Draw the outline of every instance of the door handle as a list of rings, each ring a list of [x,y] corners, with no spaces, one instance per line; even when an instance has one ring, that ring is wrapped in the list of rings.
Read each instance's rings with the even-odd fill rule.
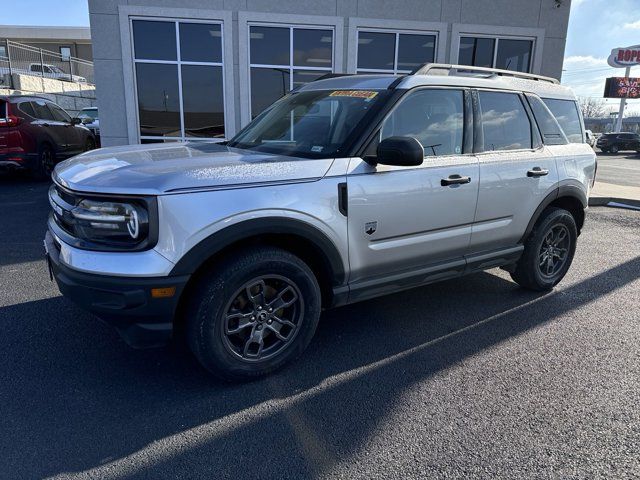
[[[448,186],[460,184],[466,184],[471,182],[471,177],[467,176],[461,176],[458,174],[454,174],[445,179],[441,179],[441,186]]]
[[[539,167],[535,167],[532,169],[527,171],[527,176],[530,177],[539,177],[548,175],[549,171],[548,169],[543,169]]]

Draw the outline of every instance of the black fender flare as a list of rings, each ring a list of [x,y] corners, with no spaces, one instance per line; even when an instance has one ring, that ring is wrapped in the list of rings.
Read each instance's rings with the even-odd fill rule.
[[[551,204],[559,198],[570,197],[577,199],[585,210],[588,205],[588,199],[584,190],[584,186],[578,182],[575,183],[571,182],[559,186],[546,196],[536,209],[530,220],[524,233],[521,238],[519,243],[523,243],[530,234],[543,211]]]
[[[303,237],[313,244],[324,257],[330,268],[333,286],[339,286],[344,285],[346,278],[345,268],[340,253],[332,240],[314,226],[303,221],[284,217],[270,217],[247,220],[229,226],[218,231],[196,244],[179,260],[171,271],[169,275],[191,275],[210,258],[227,247],[244,240],[270,234],[289,235]]]

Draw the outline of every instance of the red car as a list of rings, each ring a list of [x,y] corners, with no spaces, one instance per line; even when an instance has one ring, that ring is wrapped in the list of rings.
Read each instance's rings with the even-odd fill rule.
[[[81,123],[80,119],[70,117],[66,111],[48,99],[35,96],[12,95],[8,96],[0,96],[0,169],[28,169],[37,179],[49,179],[57,162],[61,160],[91,149],[95,148],[95,139],[93,133]]]

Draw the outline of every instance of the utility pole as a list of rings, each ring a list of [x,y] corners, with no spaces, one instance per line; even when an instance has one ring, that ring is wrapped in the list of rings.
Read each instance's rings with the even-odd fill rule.
[[[626,102],[626,98],[621,98],[620,103],[619,111],[616,124],[616,127],[614,131],[618,132],[622,131],[622,123]],[[627,66],[625,70],[625,78],[629,79],[630,71],[631,66]]]

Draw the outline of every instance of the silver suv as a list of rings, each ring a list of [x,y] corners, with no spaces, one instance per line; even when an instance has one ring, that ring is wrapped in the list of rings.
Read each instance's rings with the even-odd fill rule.
[[[306,85],[279,100],[225,144],[195,142],[115,147],[85,153],[57,165],[49,195],[52,208],[45,243],[50,267],[62,293],[116,327],[131,346],[155,346],[165,343],[177,332],[185,332],[191,349],[206,368],[227,380],[263,376],[299,356],[311,341],[322,310],[495,267],[505,268],[516,282],[527,289],[550,290],[564,277],[572,261],[596,171],[595,152],[584,140],[584,127],[573,93],[553,79],[498,70],[431,64],[408,76],[334,75]]]

